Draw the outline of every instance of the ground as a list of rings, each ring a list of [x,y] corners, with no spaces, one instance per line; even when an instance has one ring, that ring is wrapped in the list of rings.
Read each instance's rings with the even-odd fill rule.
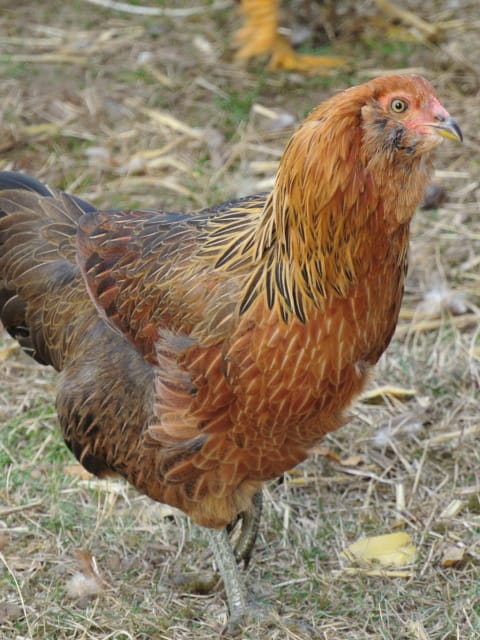
[[[65,3],[3,0],[0,16],[0,150],[0,168],[22,170],[103,206],[132,206],[190,209],[269,188],[284,144],[304,113],[332,92],[384,72],[412,68],[428,77],[465,134],[464,146],[445,143],[440,150],[435,181],[446,194],[432,209],[419,211],[414,221],[409,278],[397,334],[374,374],[370,389],[393,385],[405,391],[363,398],[352,408],[350,424],[327,439],[317,455],[267,488],[265,513],[258,542],[246,577],[251,590],[278,613],[268,628],[246,627],[242,638],[472,640],[480,636],[480,461],[478,409],[480,374],[479,318],[480,208],[479,66],[478,11],[474,2],[432,0],[409,4],[416,14],[436,28],[431,36],[408,23],[396,22],[373,2],[338,2],[333,18],[317,2],[283,2],[282,25],[304,41],[303,48],[348,57],[349,64],[326,75],[307,77],[292,73],[267,73],[265,59],[243,67],[235,62],[232,35],[240,23],[235,2],[134,2],[166,10],[162,16],[129,14],[78,0]],[[119,481],[105,483],[83,478],[58,433],[54,408],[55,374],[31,362],[4,333],[0,345],[0,624],[2,639],[126,639],[205,640],[219,636],[227,616],[221,589],[203,596],[185,589],[184,575],[213,569],[204,536],[181,515],[144,498]],[[361,537],[399,531],[409,533],[417,550],[416,560],[406,567],[382,570],[346,560],[341,551]]]

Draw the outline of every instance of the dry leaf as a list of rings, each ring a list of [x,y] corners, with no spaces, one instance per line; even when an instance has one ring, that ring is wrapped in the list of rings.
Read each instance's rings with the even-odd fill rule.
[[[453,499],[448,505],[440,514],[440,518],[444,519],[448,519],[456,517],[462,510],[466,505],[464,501],[457,499]]]
[[[345,458],[339,460],[340,465],[353,467],[358,466],[362,463],[362,459],[361,456],[357,455],[352,455]]]
[[[370,577],[391,578],[411,578],[415,576],[414,572],[410,570],[389,570],[384,568],[380,569],[368,569],[353,567],[345,567],[342,571],[343,574],[351,576],[355,576],[358,575]]]
[[[14,620],[23,617],[24,613],[21,607],[17,603],[8,601],[0,601],[0,622],[5,622],[8,620]]]
[[[101,583],[97,578],[76,572],[67,582],[65,588],[69,598],[77,600],[81,600],[95,596],[103,591],[103,587]]]
[[[461,292],[453,290],[444,282],[435,282],[428,291],[425,292],[423,300],[417,307],[417,311],[428,318],[441,316],[443,311],[448,311],[454,315],[461,315],[466,314],[468,310],[468,306],[466,302],[465,295]]]
[[[315,447],[310,450],[311,452],[331,460],[338,463],[340,462],[339,456],[335,452],[328,448],[320,445]]]
[[[82,465],[78,464],[73,464],[69,465],[65,465],[63,468],[64,473],[69,476],[77,478],[81,480],[88,480],[95,477],[86,470]]]
[[[344,550],[343,554],[347,559],[361,563],[378,563],[384,566],[400,567],[414,562],[416,557],[416,550],[409,535],[403,532],[363,538],[357,541]]]
[[[8,359],[13,355],[20,351],[20,347],[18,344],[13,344],[0,348],[0,362],[2,362]]]
[[[441,563],[443,567],[449,567],[457,565],[464,561],[465,557],[465,549],[452,545],[451,545],[446,548],[442,558]]]
[[[74,553],[79,563],[84,574],[94,577],[99,577],[99,573],[97,564],[95,559],[89,550],[83,549],[76,549]]]
[[[3,530],[0,527],[0,551],[4,550],[8,545],[9,543],[9,536],[8,532]]]
[[[67,581],[66,586],[67,595],[71,598],[80,600],[89,598],[102,592],[105,587],[104,582],[99,572],[97,564],[95,559],[89,551],[84,549],[76,549],[75,554],[80,566],[81,571],[77,572]]]
[[[33,573],[39,570],[42,566],[42,561],[40,558],[32,557],[26,554],[18,556],[9,555],[8,560],[8,565],[11,570],[15,572],[20,572]]]
[[[425,630],[424,626],[421,621],[417,620],[411,620],[406,624],[407,628],[411,635],[414,640],[429,640],[430,637]]]

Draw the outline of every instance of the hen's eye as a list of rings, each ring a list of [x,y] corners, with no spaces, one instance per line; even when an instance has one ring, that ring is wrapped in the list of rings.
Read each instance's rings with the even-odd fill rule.
[[[397,113],[401,113],[406,111],[408,107],[408,103],[404,100],[399,98],[396,98],[392,100],[391,104],[391,108],[393,112]]]

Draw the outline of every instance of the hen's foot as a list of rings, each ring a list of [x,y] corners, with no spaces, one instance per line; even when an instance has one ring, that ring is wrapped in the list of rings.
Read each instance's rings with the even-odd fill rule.
[[[270,607],[266,607],[262,605],[254,604],[252,601],[245,609],[230,616],[226,625],[222,632],[222,636],[229,637],[235,637],[239,635],[248,627],[254,628],[260,633],[261,629],[261,637],[266,637],[267,629],[273,626],[278,626],[278,614]]]
[[[303,73],[320,73],[334,67],[344,66],[347,62],[346,58],[331,56],[318,56],[302,54],[295,51],[287,39],[279,34],[277,34],[271,50],[271,56],[268,68],[273,70],[280,69],[296,71]]]
[[[184,574],[178,574],[172,578],[172,583],[176,589],[180,589],[184,592],[200,595],[208,595],[217,589],[221,581],[220,576],[215,572],[210,572],[191,572]]]

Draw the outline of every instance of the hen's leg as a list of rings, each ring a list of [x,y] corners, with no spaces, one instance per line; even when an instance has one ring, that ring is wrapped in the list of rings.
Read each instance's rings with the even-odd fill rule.
[[[229,629],[234,630],[244,624],[248,618],[261,616],[260,612],[248,605],[248,595],[243,578],[240,573],[238,563],[242,561],[247,567],[257,536],[262,513],[263,497],[262,490],[253,495],[251,509],[240,514],[239,519],[241,523],[240,534],[233,549],[228,534],[234,526],[219,530],[207,529],[210,543],[225,589],[230,616],[228,625]]]
[[[233,571],[227,568],[230,564],[230,557],[232,553],[236,563],[244,562],[244,569],[248,566],[257,536],[261,518],[263,499],[261,490],[252,497],[252,507],[248,511],[242,512],[234,522],[221,532],[205,529],[209,535],[210,546],[215,555],[222,580],[228,574],[238,574],[237,585],[242,585],[242,580],[237,568]],[[210,593],[218,583],[218,575],[207,577],[195,574],[188,576],[176,576],[176,583],[182,586],[185,590],[197,593]],[[240,520],[240,531],[237,539],[232,548],[229,536]],[[225,548],[229,548],[223,552],[223,562],[219,562],[217,554],[219,548]],[[212,536],[215,532],[221,538],[221,542],[214,541]],[[230,607],[230,599],[227,585],[225,585]],[[222,569],[226,564],[227,570]]]
[[[232,547],[230,543],[226,529],[207,529],[211,548],[224,584],[230,617],[229,620],[229,627],[235,627],[241,625],[246,618],[248,613],[248,594],[243,580],[240,574],[236,558]]]

